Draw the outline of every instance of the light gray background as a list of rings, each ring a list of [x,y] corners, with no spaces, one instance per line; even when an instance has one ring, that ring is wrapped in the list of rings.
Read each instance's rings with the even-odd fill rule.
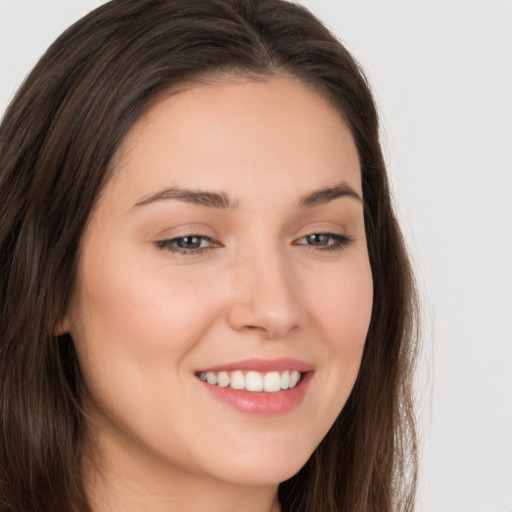
[[[372,83],[384,122],[382,136],[397,208],[415,264],[423,304],[424,324],[424,346],[418,381],[422,455],[419,512],[512,512],[512,29],[512,0],[306,0],[302,1],[334,31],[362,63]],[[17,87],[51,41],[74,20],[104,2],[87,0],[0,0],[0,114]]]

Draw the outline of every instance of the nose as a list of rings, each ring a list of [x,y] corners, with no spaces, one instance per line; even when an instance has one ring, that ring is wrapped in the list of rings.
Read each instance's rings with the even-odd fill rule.
[[[228,310],[228,321],[231,327],[238,331],[253,332],[258,333],[266,338],[273,339],[283,338],[294,329],[304,325],[307,320],[307,314],[304,307],[297,280],[294,276],[293,269],[278,255],[271,256],[267,253],[260,255],[254,253],[238,265],[233,275],[233,299]]]

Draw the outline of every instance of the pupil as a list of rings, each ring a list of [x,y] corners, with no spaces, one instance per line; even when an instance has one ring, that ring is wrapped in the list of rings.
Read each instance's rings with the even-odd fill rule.
[[[192,236],[188,237],[184,237],[178,240],[178,244],[177,245],[181,248],[189,249],[192,248],[199,248],[201,244],[201,238],[196,236]]]
[[[328,244],[329,240],[329,235],[323,234],[312,234],[314,235],[309,235],[309,241],[311,245],[323,246]]]

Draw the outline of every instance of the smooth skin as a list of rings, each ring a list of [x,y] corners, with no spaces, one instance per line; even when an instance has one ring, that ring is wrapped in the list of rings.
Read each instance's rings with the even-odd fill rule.
[[[352,135],[333,105],[298,81],[285,77],[257,81],[230,77],[209,85],[192,85],[161,100],[133,126],[116,156],[114,174],[101,194],[84,233],[75,295],[59,331],[71,331],[86,385],[87,432],[92,448],[85,462],[88,489],[95,512],[167,511],[251,512],[278,511],[277,485],[299,471],[327,432],[349,397],[358,372],[372,308],[372,280],[364,228],[360,167]],[[243,413],[211,396],[196,375],[197,370],[251,358],[273,359],[291,357],[310,363],[315,370],[302,404],[283,414],[263,415]],[[183,198],[183,192],[206,192],[202,200]]]

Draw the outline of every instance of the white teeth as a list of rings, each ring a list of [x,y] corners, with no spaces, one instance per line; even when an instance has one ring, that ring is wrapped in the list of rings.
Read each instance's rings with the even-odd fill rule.
[[[245,390],[253,392],[260,392],[262,391],[271,393],[292,388],[296,386],[301,378],[300,372],[296,370],[279,372],[275,371],[264,373],[253,371],[244,372],[239,370],[231,372],[222,371],[220,372],[202,372],[198,375],[201,380],[210,384],[225,388],[229,386],[233,389],[240,390]]]
[[[292,388],[296,386],[300,379],[300,374],[297,370],[293,370],[290,375],[290,378],[289,387]]]
[[[217,376],[214,372],[207,372],[206,374],[208,384],[216,385],[218,381]]]
[[[246,387],[247,391],[259,392],[263,390],[263,378],[262,374],[254,371],[249,371],[246,376]]]
[[[281,378],[279,372],[271,372],[264,375],[263,381],[263,390],[267,392],[276,392],[281,390]]]
[[[235,371],[231,373],[231,380],[230,384],[233,389],[245,389],[246,385],[246,380],[244,375],[242,371]]]
[[[285,371],[281,376],[281,388],[284,389],[289,389],[290,375],[289,371]]]
[[[228,373],[226,372],[219,372],[217,377],[218,379],[218,386],[221,387],[227,387],[230,383],[230,377]]]

